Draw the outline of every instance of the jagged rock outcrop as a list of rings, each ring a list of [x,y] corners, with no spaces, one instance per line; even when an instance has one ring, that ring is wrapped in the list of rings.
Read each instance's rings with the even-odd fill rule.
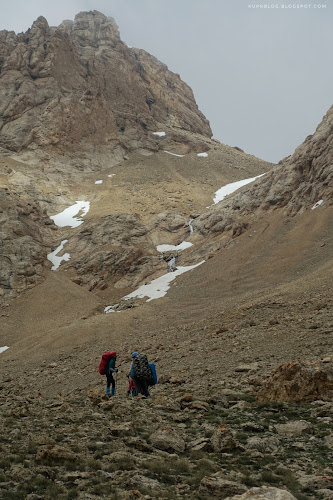
[[[52,241],[51,228],[57,229],[46,213],[34,199],[27,197],[23,198],[6,188],[0,188],[0,239],[1,243],[0,250],[0,300],[11,298],[26,289],[34,286],[42,281],[47,251]]]
[[[0,31],[0,146],[15,151],[40,148],[66,151],[94,145],[108,145],[111,149],[118,145],[129,150],[146,145],[156,149],[156,136],[151,135],[159,124],[195,132],[211,137],[212,133],[208,122],[198,109],[191,89],[176,75],[154,57],[142,50],[129,48],[121,41],[117,25],[114,20],[96,11],[78,13],[74,22],[65,21],[58,27],[49,27],[45,18],[39,17],[25,34],[4,31]]]
[[[134,215],[127,214],[105,216],[100,220],[82,228],[72,239],[67,249],[74,250],[77,257],[68,265],[75,268],[76,276],[73,281],[80,285],[88,286],[89,290],[98,290],[105,289],[112,283],[118,288],[134,286],[155,272],[161,265],[161,261],[157,259],[148,240],[148,228],[141,223]]]
[[[233,237],[240,235],[248,228],[253,215],[259,216],[271,210],[282,208],[286,216],[294,216],[312,207],[317,202],[323,200],[324,206],[333,204],[333,107],[331,107],[317,128],[315,133],[307,138],[304,143],[297,148],[292,156],[284,160],[264,176],[258,179],[240,192],[228,198],[210,209],[210,211],[194,220],[194,227],[202,234],[230,232]]]
[[[333,363],[329,359],[327,363],[310,361],[306,362],[298,362],[284,363],[278,367],[264,383],[257,395],[257,400],[261,402],[278,401],[303,401],[326,400],[333,400]]]

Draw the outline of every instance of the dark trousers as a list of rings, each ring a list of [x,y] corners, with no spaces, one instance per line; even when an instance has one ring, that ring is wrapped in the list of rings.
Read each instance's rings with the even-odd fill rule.
[[[133,378],[134,384],[135,384],[136,394],[137,396],[140,392],[141,393],[146,397],[150,397],[150,394],[149,394],[147,382],[145,380],[141,380],[136,378]]]
[[[114,389],[115,387],[115,381],[113,377],[112,372],[109,373],[106,373],[107,385],[108,389],[109,388],[111,384]]]

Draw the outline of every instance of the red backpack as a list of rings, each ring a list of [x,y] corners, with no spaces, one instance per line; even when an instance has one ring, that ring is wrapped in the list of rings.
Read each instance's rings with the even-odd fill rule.
[[[110,352],[107,352],[103,353],[98,369],[100,374],[103,375],[105,375],[108,364],[111,358],[116,357],[116,352],[114,351]]]

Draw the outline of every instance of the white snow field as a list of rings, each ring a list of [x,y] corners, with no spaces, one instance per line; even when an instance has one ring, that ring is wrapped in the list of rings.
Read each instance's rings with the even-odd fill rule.
[[[177,251],[177,250],[180,251],[188,248],[194,245],[192,243],[183,241],[183,242],[177,245],[169,245],[165,244],[159,245],[156,247],[158,252]]]
[[[68,241],[69,240],[63,240],[61,243],[54,251],[47,255],[48,260],[52,261],[53,266],[52,266],[51,270],[55,270],[59,268],[60,265],[63,260],[66,261],[70,260],[70,254],[66,253],[62,256],[57,256],[57,252],[58,253],[62,250],[64,246]]]
[[[4,347],[0,347],[0,353],[1,353],[5,351],[10,348],[7,346],[2,346]]]
[[[323,204],[323,200],[319,200],[319,201],[315,203],[315,204],[312,208],[312,210],[316,209],[318,207]]]
[[[103,182],[103,180],[99,180],[95,181],[95,184],[102,184]]]
[[[208,153],[204,152],[205,153],[200,153],[196,155],[199,157],[208,157]]]
[[[255,177],[246,179],[232,183],[226,185],[222,187],[217,191],[215,192],[215,196],[213,200],[215,204],[221,201],[228,195],[232,193],[241,187],[242,187],[252,182],[258,178],[262,177],[265,173]]]
[[[167,134],[164,132],[153,132],[153,135],[156,135],[160,137],[163,137]]]
[[[167,292],[170,287],[170,283],[178,276],[197,267],[205,262],[204,260],[193,266],[179,266],[174,272],[170,272],[154,280],[148,285],[143,285],[135,291],[128,295],[124,297],[126,300],[137,297],[140,298],[148,297],[148,300],[146,302],[165,296]]]
[[[143,285],[133,292],[122,299],[128,300],[136,297],[141,298],[148,297],[147,302],[156,299],[161,298],[165,296],[170,287],[170,283],[178,276],[199,266],[205,262],[204,260],[193,266],[180,266],[174,271],[166,274],[154,280],[148,285]],[[107,314],[115,311],[116,305],[108,306],[103,310]]]
[[[75,217],[81,210],[82,212],[81,217],[84,217],[88,212],[90,208],[90,202],[82,201],[75,201],[77,202],[60,213],[50,217],[55,223],[58,227],[62,227],[69,226],[73,228],[81,225],[84,221],[79,217]]]

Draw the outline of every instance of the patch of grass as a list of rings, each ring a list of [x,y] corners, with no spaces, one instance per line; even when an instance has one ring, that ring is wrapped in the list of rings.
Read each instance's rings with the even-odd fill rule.
[[[153,459],[141,462],[141,466],[155,474],[165,474],[166,472],[172,475],[179,474],[183,474],[189,472],[189,462],[185,459],[174,459],[176,460],[167,459],[165,460],[157,458],[158,459]]]
[[[249,436],[249,434],[244,432],[239,431],[239,432],[236,433],[236,439],[241,443],[246,443]]]
[[[282,467],[280,467],[275,470],[275,472],[280,479],[281,483],[299,500],[308,500],[308,496],[301,493],[301,486],[296,479],[290,470]]]
[[[241,478],[241,483],[249,487],[253,487],[262,485],[261,481],[255,478],[248,473],[248,474],[243,475]]]
[[[102,468],[102,463],[98,460],[96,460],[92,458],[93,459],[88,459],[85,464],[85,468],[87,471],[92,470],[94,471],[99,470]]]
[[[67,491],[66,499],[69,500],[71,500],[77,498],[79,496],[79,492],[77,487],[74,487]]]
[[[113,487],[110,483],[111,482],[100,482],[99,484],[95,484],[92,488],[90,492],[101,497],[103,497],[107,496],[107,498],[113,498],[108,495],[116,494],[115,493],[114,485]]]
[[[208,476],[214,473],[218,468],[214,463],[207,459],[200,459],[196,464],[195,469],[191,471],[191,475],[185,480],[187,484],[193,488],[193,489],[197,489],[199,486],[203,477]]]
[[[273,484],[277,484],[280,482],[281,478],[277,475],[273,473],[274,472],[268,470],[264,470],[261,474],[261,479],[264,483]]]

